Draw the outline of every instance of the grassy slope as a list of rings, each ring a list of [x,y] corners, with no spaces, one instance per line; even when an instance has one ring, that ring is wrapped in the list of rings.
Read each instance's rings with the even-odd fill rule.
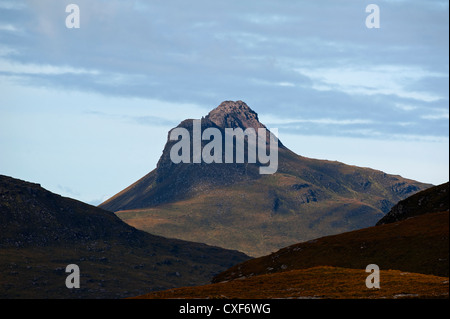
[[[303,269],[323,265],[359,269],[363,269],[369,264],[377,264],[382,270],[391,269],[444,276],[448,277],[449,271],[449,212],[432,213],[411,218],[406,220],[345,233],[337,235],[324,237],[314,240],[289,246],[267,256],[256,258],[235,266],[214,278],[215,282],[262,274],[280,272],[296,269]]]
[[[342,186],[335,186],[335,192],[322,187],[293,187],[293,185],[312,185],[311,181],[286,173],[279,173],[248,182],[244,182],[225,187],[206,189],[194,197],[145,209],[128,210],[115,213],[127,223],[139,229],[158,235],[205,243],[231,249],[242,251],[251,256],[261,256],[291,244],[324,236],[372,226],[383,216],[380,206],[385,199],[372,193],[382,194],[387,190],[377,190],[386,187],[379,179],[379,172],[375,173],[367,169],[361,169],[361,180],[373,179],[371,190],[358,192]],[[333,173],[339,176],[345,176],[346,170],[356,173],[345,165],[331,162],[333,169],[341,169],[343,174]],[[301,175],[301,168],[296,167],[296,175]],[[394,196],[386,194],[390,201],[396,200]],[[344,181],[340,181],[339,185],[345,185]],[[403,179],[399,178],[398,182],[403,183]]]
[[[449,283],[448,278],[429,275],[402,272],[397,270],[380,270],[380,289],[370,289],[365,286],[366,277],[370,275],[363,270],[321,266],[307,269],[296,270],[280,273],[262,275],[244,279],[207,285],[198,287],[180,288],[147,294],[135,297],[141,299],[200,298],[204,299],[231,298],[249,299],[292,298],[325,298],[329,299],[372,298],[388,298],[392,299],[403,298],[449,298]]]

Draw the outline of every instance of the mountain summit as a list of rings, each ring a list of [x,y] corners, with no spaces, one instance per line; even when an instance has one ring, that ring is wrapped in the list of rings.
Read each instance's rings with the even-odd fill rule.
[[[256,130],[259,128],[266,128],[263,124],[259,122],[257,113],[252,110],[246,103],[239,100],[235,102],[233,101],[224,101],[217,107],[211,111],[209,113],[206,117],[207,120],[209,120],[219,127],[223,129],[228,128],[234,128],[238,127],[244,129],[249,128],[253,128]]]
[[[170,139],[171,134],[179,127],[189,132],[191,145],[196,142],[193,136],[195,120],[185,120],[169,132],[167,142],[156,168],[139,180],[99,206],[115,213],[122,219],[136,228],[163,236],[201,242],[242,251],[253,256],[263,255],[287,245],[324,236],[372,226],[400,200],[432,185],[422,183],[372,169],[353,166],[334,161],[312,159],[297,155],[278,141],[278,168],[276,173],[265,175],[258,173],[262,163],[207,163],[203,162],[175,163],[170,158],[171,149],[178,142]],[[254,130],[266,128],[259,120],[257,113],[242,101],[225,101],[202,118],[200,126],[203,133],[208,128],[220,131],[224,137],[227,130],[239,128],[243,130],[250,128]],[[210,142],[201,140],[202,146]]]

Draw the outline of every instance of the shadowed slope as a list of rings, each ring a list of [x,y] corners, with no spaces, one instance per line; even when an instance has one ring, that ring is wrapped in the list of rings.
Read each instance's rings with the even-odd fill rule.
[[[424,214],[432,213],[434,212],[449,211],[449,184],[448,182],[420,192],[405,199],[396,204],[377,224],[378,225],[404,220],[408,218]]]
[[[90,205],[46,191],[40,185],[26,182],[0,175],[0,298],[117,298],[131,296],[154,290],[208,283],[212,276],[234,264],[249,259],[244,254],[206,245],[152,235],[129,226],[112,213]],[[66,274],[65,267],[70,264],[78,264],[81,273],[79,289],[68,289],[65,285]]]

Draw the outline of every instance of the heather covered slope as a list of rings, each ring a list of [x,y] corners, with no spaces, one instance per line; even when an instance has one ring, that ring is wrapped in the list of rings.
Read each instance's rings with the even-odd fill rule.
[[[377,225],[385,224],[407,219],[416,216],[436,212],[449,211],[449,182],[448,182],[420,192],[405,199],[396,204],[381,220],[377,222]]]
[[[408,196],[431,185],[418,182],[372,169],[347,165],[339,162],[313,159],[297,155],[279,141],[278,171],[271,175],[260,175],[258,171],[260,164],[172,163],[169,154],[175,142],[168,140],[156,169],[99,206],[113,212],[126,222],[135,227],[158,235],[208,243],[226,248],[239,250],[253,256],[261,256],[294,243],[324,236],[372,226],[384,216],[394,204]],[[258,119],[257,114],[242,101],[226,101],[210,112],[202,121],[202,130],[212,127],[223,131],[227,127],[247,129],[265,127]],[[192,132],[192,121],[185,120],[179,126]]]
[[[377,264],[381,270],[394,269],[409,272],[438,275],[448,277],[449,265],[448,257],[449,253],[449,217],[448,212],[443,212],[419,216],[407,220],[385,225],[376,226],[332,236],[328,236],[305,242],[291,245],[269,255],[253,259],[232,267],[214,278],[212,282],[218,282],[259,275],[286,271],[297,269],[305,269],[317,266],[329,266],[359,269],[363,269],[370,264]]]
[[[248,259],[244,254],[202,244],[155,236],[136,229],[124,223],[112,213],[90,205],[52,193],[35,184],[0,175],[0,298],[118,298],[131,296],[150,291],[208,283],[212,276],[232,265]],[[65,267],[70,264],[77,264],[80,268],[80,289],[68,289],[65,285],[66,274]]]
[[[237,265],[215,277],[212,281],[216,282],[269,273],[281,272],[294,269],[303,269],[318,266],[331,266],[362,269],[369,264],[376,264],[382,269],[393,269],[449,277],[449,222],[448,199],[448,182],[413,195],[402,202],[408,207],[409,218],[337,235],[324,237],[286,247],[270,255],[250,260]],[[428,200],[416,200],[427,198]]]
[[[449,286],[448,277],[444,277],[412,273],[395,270],[382,270],[380,277],[380,289],[368,289],[365,285],[365,280],[369,274],[363,269],[350,269],[338,267],[319,266],[314,268],[292,270],[281,273],[267,274],[236,280],[195,287],[185,287],[150,293],[135,297],[137,299],[272,299],[276,298],[289,299],[415,299],[449,299]]]

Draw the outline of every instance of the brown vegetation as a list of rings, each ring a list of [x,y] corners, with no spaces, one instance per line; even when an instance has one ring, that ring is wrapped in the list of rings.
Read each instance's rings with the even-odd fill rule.
[[[380,288],[366,288],[365,281],[368,275],[364,270],[321,266],[307,269],[295,270],[273,274],[268,274],[237,280],[195,287],[178,288],[144,295],[135,298],[152,299],[167,299],[180,298],[193,299],[197,298],[206,299],[228,298],[253,299],[287,298],[291,299],[316,298],[336,299],[371,298],[377,299],[384,298],[394,299],[405,298],[449,298],[449,282],[447,277],[442,277],[404,272],[396,270],[380,270]]]
[[[359,269],[364,269],[369,264],[377,264],[382,270],[393,269],[404,271],[438,275],[448,277],[449,273],[449,212],[442,212],[423,215],[394,223],[382,225],[336,235],[319,238],[314,240],[289,246],[267,256],[253,259],[233,267],[215,277],[213,281],[217,282],[255,275],[287,271],[295,269],[304,269],[322,265]]]

